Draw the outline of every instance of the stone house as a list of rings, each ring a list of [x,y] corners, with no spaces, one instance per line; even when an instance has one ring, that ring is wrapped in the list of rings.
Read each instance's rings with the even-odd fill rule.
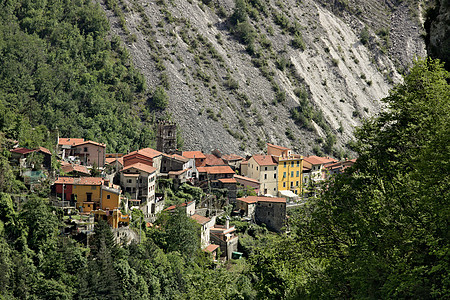
[[[248,172],[247,176],[254,179],[258,180],[260,182],[260,186],[259,190],[261,194],[268,195],[276,196],[278,191],[277,169],[278,165],[278,161],[276,156],[270,155],[253,155],[248,161]]]
[[[129,154],[123,156],[123,167],[127,167],[136,163],[141,163],[155,168],[157,176],[161,172],[162,153],[158,151],[151,148],[144,148],[129,153]]]
[[[232,258],[233,252],[237,251],[238,247],[238,237],[236,234],[236,230],[234,226],[229,227],[229,221],[227,220],[225,225],[216,225],[210,229],[210,239],[212,244],[219,245],[221,252],[221,256],[227,258],[228,260]]]
[[[264,197],[258,197],[255,209],[255,221],[257,225],[265,224],[268,229],[277,232],[281,232],[282,228],[286,226],[286,198]]]

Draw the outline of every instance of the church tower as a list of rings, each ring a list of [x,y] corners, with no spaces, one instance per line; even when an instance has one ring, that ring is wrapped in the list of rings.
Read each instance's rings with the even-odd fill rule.
[[[177,128],[175,123],[168,121],[160,121],[157,125],[157,150],[161,152],[169,154],[174,152],[177,148],[176,137]]]

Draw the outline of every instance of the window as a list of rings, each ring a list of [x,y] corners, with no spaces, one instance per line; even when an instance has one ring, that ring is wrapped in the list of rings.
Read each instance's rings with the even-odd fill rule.
[[[299,171],[296,171],[296,177],[299,177]]]
[[[127,179],[127,183],[132,183],[132,179]]]
[[[292,189],[293,185],[294,182],[290,182],[290,186]]]
[[[286,186],[286,182],[283,182],[283,186],[285,189]]]
[[[96,186],[91,186],[91,190],[96,190]]]
[[[286,178],[286,172],[283,172],[283,178]]]
[[[106,198],[109,199],[111,199],[111,195],[108,194]]]
[[[286,167],[286,162],[284,162],[284,167]]]
[[[297,161],[297,167],[299,167],[299,161]]]
[[[277,174],[275,172],[274,177],[275,179]]]
[[[265,171],[267,171],[267,167],[265,167]]]
[[[291,167],[294,167],[294,161],[291,162]]]
[[[291,171],[291,177],[294,177],[294,171]]]
[[[274,170],[277,170],[277,167],[275,165]]]
[[[296,186],[299,186],[299,181],[296,181]]]
[[[264,174],[264,179],[267,179],[267,174]]]
[[[258,170],[258,165],[256,168],[257,172]]]
[[[88,148],[86,147],[84,147],[84,152],[88,152]]]

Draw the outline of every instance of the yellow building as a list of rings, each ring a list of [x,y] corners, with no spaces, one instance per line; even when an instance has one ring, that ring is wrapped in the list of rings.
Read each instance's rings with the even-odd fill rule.
[[[285,191],[289,190],[300,196],[302,191],[302,180],[303,160],[303,156],[294,154],[287,156],[280,156],[278,162],[278,191]]]
[[[70,192],[70,199],[76,201],[76,208],[83,213],[93,213],[95,217],[95,220],[104,219],[114,228],[118,227],[119,222],[129,222],[128,217],[121,214],[120,209],[121,195],[121,191],[118,187],[111,184],[110,182],[99,177],[83,177],[79,178],[67,177],[59,177],[57,181],[55,181],[55,185],[62,185],[64,190]],[[69,199],[67,195],[65,199]]]

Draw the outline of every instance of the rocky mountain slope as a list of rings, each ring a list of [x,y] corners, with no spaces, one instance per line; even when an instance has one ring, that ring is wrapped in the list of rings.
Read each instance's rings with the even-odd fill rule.
[[[318,0],[286,0],[282,1],[242,0],[159,0],[155,1],[133,0],[107,0],[100,3],[109,17],[113,33],[119,35],[127,46],[136,67],[145,75],[150,92],[146,104],[154,106],[156,117],[169,117],[179,124],[184,140],[184,148],[208,151],[218,148],[225,153],[258,152],[269,142],[290,147],[303,154],[318,153],[339,156],[346,155],[346,143],[351,139],[353,129],[362,119],[382,110],[380,101],[395,83],[401,81],[401,75],[411,63],[415,56],[426,56],[421,17],[422,8],[416,1]],[[167,108],[160,100],[166,92],[169,100]]]

